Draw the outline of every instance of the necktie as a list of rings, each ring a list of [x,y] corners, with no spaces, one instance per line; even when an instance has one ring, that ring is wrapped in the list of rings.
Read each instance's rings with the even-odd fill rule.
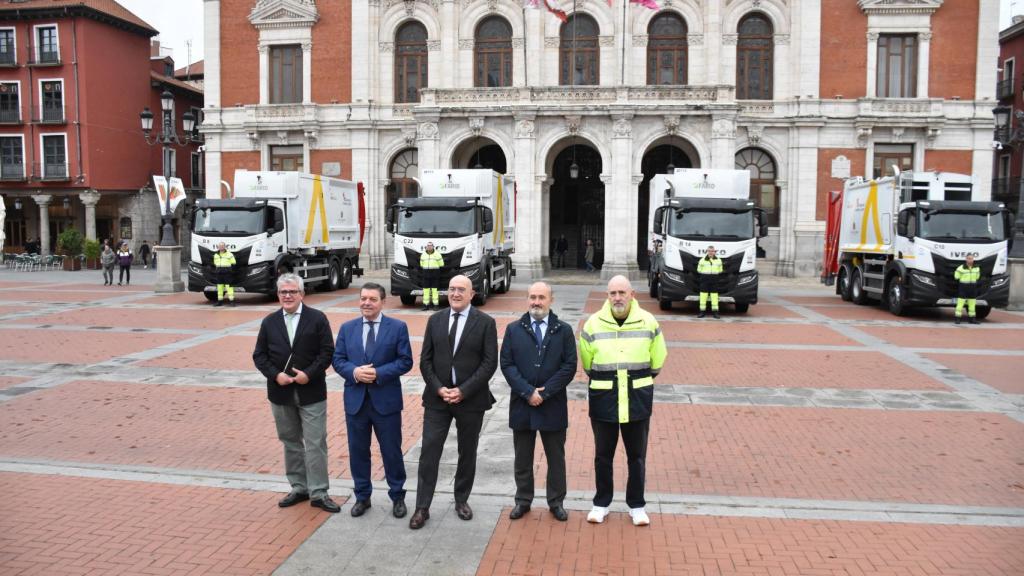
[[[533,321],[534,330],[534,334],[536,342],[538,349],[540,349],[542,345],[543,337],[541,329],[541,321]]]
[[[287,330],[290,344],[293,343],[295,329],[294,324],[295,314],[285,314]]]
[[[369,329],[364,347],[364,354],[368,362],[372,356],[375,349],[375,337],[374,322],[370,321],[369,323]]]
[[[452,321],[448,337],[449,341],[450,348],[453,357],[454,355],[456,343],[456,338],[460,313],[457,312],[452,315]]]

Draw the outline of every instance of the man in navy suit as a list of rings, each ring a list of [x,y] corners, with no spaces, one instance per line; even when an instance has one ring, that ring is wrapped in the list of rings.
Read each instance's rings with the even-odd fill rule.
[[[333,358],[333,367],[344,379],[344,400],[351,471],[356,501],[351,510],[352,517],[360,517],[371,507],[370,450],[372,432],[377,435],[395,518],[403,518],[407,513],[404,484],[406,479],[402,448],[401,412],[404,407],[400,377],[412,368],[413,362],[408,329],[404,322],[384,316],[382,312],[386,292],[383,286],[371,282],[363,285],[360,291],[360,305],[361,317],[344,323],[339,331]]]

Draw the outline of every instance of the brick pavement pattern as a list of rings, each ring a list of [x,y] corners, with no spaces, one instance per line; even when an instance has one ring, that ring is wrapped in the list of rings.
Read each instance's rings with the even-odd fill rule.
[[[1024,394],[1024,355],[1005,356],[958,354],[928,354],[924,356],[944,366],[1008,394]]]

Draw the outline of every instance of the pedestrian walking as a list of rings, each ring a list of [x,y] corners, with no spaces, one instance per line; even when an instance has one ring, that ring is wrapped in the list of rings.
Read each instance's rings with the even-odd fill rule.
[[[278,436],[283,445],[286,475],[292,491],[277,503],[282,509],[309,500],[312,506],[334,514],[341,509],[328,495],[326,368],[331,365],[334,348],[333,337],[328,318],[320,311],[303,305],[304,283],[303,278],[287,272],[277,279],[277,297],[282,307],[263,318],[252,355],[255,366],[266,378],[268,396]]]
[[[568,421],[566,388],[575,376],[577,360],[576,345],[572,327],[559,319],[551,309],[554,299],[551,287],[543,282],[536,282],[528,289],[528,311],[519,320],[507,325],[500,353],[501,370],[512,391],[509,409],[509,425],[513,432],[515,493],[515,505],[509,515],[513,521],[529,512],[534,498],[534,476],[533,471],[536,436],[540,435],[547,462],[546,497],[549,510],[558,521],[567,521],[568,514],[563,506],[566,490],[565,446]]]
[[[593,272],[595,269],[594,265],[595,249],[592,239],[586,239],[584,259],[586,270],[588,272]]]
[[[117,258],[115,253],[110,247],[109,243],[105,243],[100,257],[100,261],[103,272],[104,281],[104,285],[112,285],[113,282],[114,270]]]
[[[386,292],[382,285],[370,282],[363,285],[360,291],[360,317],[344,323],[339,330],[333,357],[333,368],[344,380],[344,403],[351,475],[354,483],[355,502],[350,512],[353,517],[361,517],[371,506],[371,435],[376,435],[384,467],[394,517],[401,518],[406,515],[405,490],[406,473],[402,448],[402,419],[403,399],[401,377],[413,367],[412,351],[407,325],[400,320],[382,315]]]
[[[436,251],[432,242],[428,242],[420,258],[421,277],[423,286],[423,306],[422,310],[436,310],[439,305],[440,272],[444,264],[442,255]]]
[[[968,321],[971,325],[980,323],[976,317],[976,305],[977,285],[980,280],[981,270],[975,264],[973,255],[967,255],[964,263],[955,270],[954,277],[958,284],[958,290],[955,311],[955,324],[960,324],[965,303],[967,308]]]
[[[149,267],[149,263],[151,252],[151,248],[148,241],[144,240],[140,248],[140,255],[143,261],[144,265],[144,269]]]
[[[129,249],[127,241],[121,243],[121,245],[116,255],[117,263],[119,266],[119,280],[118,285],[130,285],[130,280],[131,266],[134,257],[132,251]]]
[[[561,234],[556,243],[555,249],[556,259],[555,268],[565,268],[565,258],[568,248],[568,242],[564,234]]]
[[[235,273],[236,261],[233,253],[228,251],[224,242],[218,243],[218,250],[213,256],[212,260],[214,268],[214,273],[217,283],[217,300],[213,306],[222,306],[226,295],[230,306],[235,307],[233,282]]]
[[[719,299],[720,281],[724,268],[721,259],[716,256],[716,249],[712,246],[708,246],[705,256],[699,260],[697,270],[699,286],[699,309],[698,318],[705,318],[709,298],[714,319],[719,319]]]
[[[626,452],[628,474],[626,490],[626,501],[633,524],[637,526],[649,525],[650,521],[646,513],[644,497],[647,443],[653,406],[654,380],[664,363],[668,351],[658,323],[652,315],[640,308],[629,280],[623,276],[614,276],[607,285],[608,298],[601,310],[591,316],[584,325],[579,342],[582,365],[589,379],[589,414],[595,442],[596,491],[587,522],[602,523],[608,515],[614,492],[613,475],[613,461],[620,433]]]
[[[452,420],[456,421],[459,457],[454,482],[455,512],[461,520],[472,520],[473,513],[468,501],[474,482],[478,442],[484,414],[496,402],[488,386],[499,362],[495,319],[469,305],[474,294],[471,281],[466,276],[458,275],[450,280],[448,288],[449,307],[431,315],[426,326],[420,360],[420,371],[425,384],[423,395],[423,429],[418,471],[416,507],[409,524],[411,529],[421,529],[429,518],[429,510],[435,490],[440,460]]]

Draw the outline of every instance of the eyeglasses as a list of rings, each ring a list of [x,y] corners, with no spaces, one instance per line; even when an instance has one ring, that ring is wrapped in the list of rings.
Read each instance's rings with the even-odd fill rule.
[[[297,290],[278,290],[278,294],[281,296],[294,296],[299,294],[300,292]]]

